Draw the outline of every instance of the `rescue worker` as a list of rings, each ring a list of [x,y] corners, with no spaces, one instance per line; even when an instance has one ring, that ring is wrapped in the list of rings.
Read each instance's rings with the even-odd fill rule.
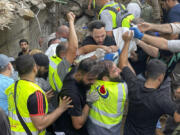
[[[76,54],[78,47],[78,41],[74,26],[75,15],[71,12],[67,15],[69,22],[70,30],[69,37],[69,41],[67,42],[63,42],[58,45],[56,49],[56,56],[54,56],[50,57],[49,74],[49,82],[51,86],[56,92],[60,92],[64,78],[69,71],[70,71],[69,69],[74,60],[76,56]]]
[[[33,56],[28,55],[24,55],[19,57],[16,59],[16,68],[19,74],[20,78],[20,80],[8,87],[5,92],[8,98],[8,111],[9,111],[8,115],[10,123],[11,130],[11,134],[14,135],[31,135],[29,134],[38,135],[45,135],[45,129],[51,124],[66,110],[71,107],[73,106],[69,105],[71,102],[70,98],[65,97],[62,101],[61,99],[59,106],[52,113],[48,114],[47,115],[48,109],[48,104],[46,96],[42,89],[36,84],[35,83],[35,78],[37,74],[38,70],[34,59]]]
[[[119,21],[121,21],[122,25],[120,26],[125,27],[130,27],[130,21],[134,19],[134,16],[131,14],[127,15],[125,11],[125,9],[126,9],[124,5],[120,4],[117,3],[112,0],[97,0],[95,1],[97,5],[102,7],[99,13],[99,19],[105,23],[106,25],[105,29],[107,33],[108,34],[106,35],[113,36],[112,30],[118,27],[121,27],[117,25],[119,24]],[[119,11],[124,10],[124,12],[120,15],[122,16],[117,15],[117,12],[121,12]],[[118,17],[120,19],[115,19]]]
[[[95,92],[94,91],[99,93],[99,100],[93,103],[89,113],[88,130],[89,135],[116,135],[120,134],[121,127],[121,123],[123,116],[124,109],[128,91],[126,83],[121,79],[120,73],[120,69],[111,61],[102,61],[100,63],[102,71],[99,75],[97,79],[99,79],[92,85],[91,90],[91,92]]]

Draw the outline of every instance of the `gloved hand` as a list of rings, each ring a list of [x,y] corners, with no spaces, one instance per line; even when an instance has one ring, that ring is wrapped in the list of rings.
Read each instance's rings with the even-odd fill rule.
[[[91,107],[92,103],[98,100],[99,99],[99,95],[97,91],[94,91],[90,93],[90,89],[88,92],[87,90],[86,97],[86,101],[88,106]]]
[[[135,27],[132,27],[129,29],[134,31],[134,38],[140,39],[141,40],[143,38],[144,34],[140,32],[140,30],[139,29]]]
[[[115,54],[111,53],[109,53],[104,56],[104,60],[114,61],[114,58]]]

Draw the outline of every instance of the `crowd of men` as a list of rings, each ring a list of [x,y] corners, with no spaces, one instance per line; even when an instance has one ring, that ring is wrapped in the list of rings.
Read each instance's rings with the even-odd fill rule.
[[[150,22],[158,22],[157,16],[152,16],[154,12],[160,11],[157,7],[159,8],[158,2],[151,1],[152,5],[147,0],[131,0],[125,5],[116,2],[112,0],[89,0],[88,10],[93,10],[96,6],[101,8],[98,14],[98,19],[93,21],[88,24],[89,36],[85,37],[81,44],[78,43],[78,38],[75,29],[75,14],[71,12],[67,13],[68,26],[64,25],[58,27],[56,32],[52,33],[48,38],[48,47],[46,52],[30,47],[30,44],[27,39],[22,39],[18,42],[21,49],[16,59],[0,53],[0,135],[180,135],[180,41],[179,37],[180,31],[180,5],[178,0],[161,0],[163,19],[158,24]],[[120,45],[115,37],[120,36]],[[132,45],[137,49],[129,51]],[[113,31],[118,29],[118,33]],[[125,27],[126,31],[123,31]]]

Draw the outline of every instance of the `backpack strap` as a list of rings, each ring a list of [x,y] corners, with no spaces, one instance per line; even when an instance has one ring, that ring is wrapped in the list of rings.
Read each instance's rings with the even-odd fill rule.
[[[24,129],[27,134],[28,135],[32,135],[32,132],[30,130],[21,116],[17,107],[16,96],[17,91],[17,87],[18,81],[15,82],[14,93],[14,100],[16,112],[19,120]]]
[[[117,14],[119,11],[115,8],[111,7],[107,7],[103,10],[107,10],[105,9],[112,11]]]
[[[116,8],[112,7],[107,7],[103,10],[107,10],[105,9],[112,11],[117,14],[118,12],[129,12],[127,10],[123,8],[122,4],[118,3],[119,7],[120,7],[120,11],[117,10]]]
[[[127,10],[123,8],[122,4],[118,3],[119,6],[121,11],[127,11]]]

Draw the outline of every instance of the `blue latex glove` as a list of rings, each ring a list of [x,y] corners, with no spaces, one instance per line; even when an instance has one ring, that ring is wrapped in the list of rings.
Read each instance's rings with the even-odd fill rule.
[[[140,32],[140,30],[139,29],[135,27],[132,27],[129,29],[134,31],[134,38],[140,39],[141,40],[143,38],[144,34]]]
[[[114,61],[114,54],[113,53],[109,53],[104,56],[104,60]]]

